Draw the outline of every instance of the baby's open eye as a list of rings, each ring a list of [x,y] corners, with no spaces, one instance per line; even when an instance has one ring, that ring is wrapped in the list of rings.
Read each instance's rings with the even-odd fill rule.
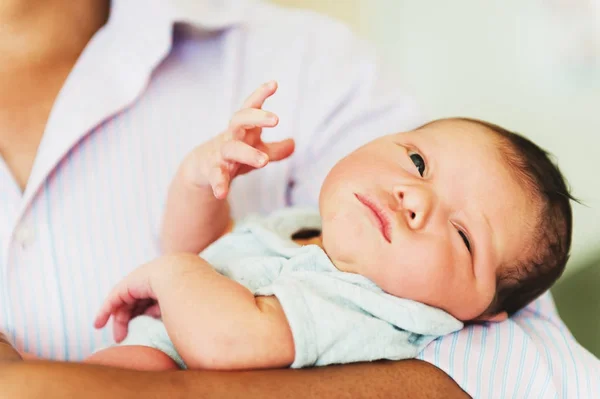
[[[424,160],[422,156],[417,153],[413,153],[409,154],[409,156],[417,169],[418,173],[422,176],[423,176],[426,168],[426,165]]]

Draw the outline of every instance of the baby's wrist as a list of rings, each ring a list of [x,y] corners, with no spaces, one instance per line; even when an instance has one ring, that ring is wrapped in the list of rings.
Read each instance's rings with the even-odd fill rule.
[[[165,255],[160,258],[149,266],[148,274],[150,284],[157,297],[162,293],[171,291],[173,287],[177,287],[186,277],[189,273],[194,273],[199,266],[200,268],[201,259],[198,255],[189,253],[175,253]]]
[[[211,188],[209,179],[206,173],[195,158],[197,158],[197,154],[191,153],[184,160],[181,164],[178,173],[180,181],[187,187],[191,189],[209,189]]]

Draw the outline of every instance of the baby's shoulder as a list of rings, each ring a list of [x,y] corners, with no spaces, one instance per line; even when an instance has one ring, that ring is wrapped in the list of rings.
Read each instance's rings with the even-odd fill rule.
[[[321,221],[318,211],[308,208],[299,208],[295,207],[281,209],[267,215],[251,214],[234,225],[233,229],[206,248],[200,255],[207,259],[216,260],[216,258],[236,258],[275,255],[289,258],[296,254],[295,249],[299,247],[292,239],[292,235],[302,229],[321,229]]]

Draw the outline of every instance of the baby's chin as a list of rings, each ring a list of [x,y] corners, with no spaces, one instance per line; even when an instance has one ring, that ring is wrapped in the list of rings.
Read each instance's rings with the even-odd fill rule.
[[[335,267],[340,271],[350,273],[359,273],[355,265],[356,263],[352,255],[348,253],[347,248],[343,241],[337,239],[327,234],[327,230],[323,226],[321,238],[321,247]]]
[[[334,267],[340,271],[350,273],[358,273],[353,266],[354,264],[351,259],[340,255],[339,247],[337,247],[333,244],[327,245],[325,240],[323,238],[322,244],[322,248],[329,258]]]

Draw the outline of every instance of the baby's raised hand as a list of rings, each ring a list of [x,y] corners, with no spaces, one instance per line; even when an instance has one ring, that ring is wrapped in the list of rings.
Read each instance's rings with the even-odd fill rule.
[[[278,123],[278,116],[262,109],[265,100],[275,93],[277,89],[277,82],[269,82],[264,84],[248,97],[240,110],[234,114],[227,129],[213,139],[195,148],[186,158],[181,167],[186,180],[199,187],[210,186],[216,198],[223,199],[228,195],[231,181],[236,177],[267,165],[269,162],[282,160],[290,156],[294,150],[294,142],[292,138],[277,142],[267,143],[262,141],[261,135],[263,127],[275,127]]]

